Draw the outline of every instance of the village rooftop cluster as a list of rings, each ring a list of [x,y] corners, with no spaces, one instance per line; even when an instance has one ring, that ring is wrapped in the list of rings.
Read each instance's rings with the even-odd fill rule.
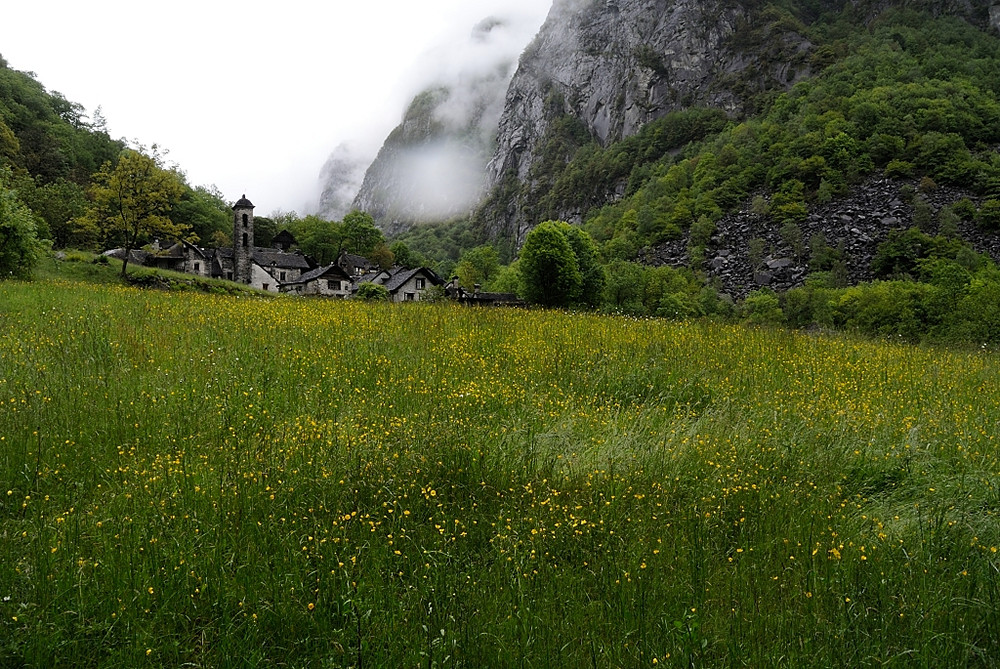
[[[274,236],[270,249],[254,246],[254,206],[244,195],[233,206],[233,247],[206,248],[181,240],[169,245],[154,241],[149,250],[133,250],[128,261],[152,267],[209,278],[229,280],[268,292],[318,296],[346,299],[355,295],[364,283],[384,285],[392,302],[413,302],[428,298],[428,290],[443,287],[432,294],[445,296],[460,302],[487,305],[521,303],[515,295],[482,292],[477,288],[472,292],[465,291],[454,276],[448,284],[428,267],[409,268],[397,266],[386,269],[380,268],[365,257],[344,252],[332,263],[321,267],[313,258],[298,249],[295,237],[286,229]],[[114,256],[124,255],[124,250],[116,249],[107,253]]]

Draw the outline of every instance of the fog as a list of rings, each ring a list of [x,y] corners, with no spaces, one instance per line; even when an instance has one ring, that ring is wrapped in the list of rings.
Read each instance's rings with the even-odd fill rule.
[[[417,220],[439,220],[468,210],[482,195],[485,172],[507,88],[520,55],[543,23],[548,7],[544,3],[488,1],[466,8],[439,42],[416,58],[402,73],[392,105],[394,116],[373,118],[370,123],[354,126],[331,154],[320,176],[323,191],[319,212],[332,219],[342,216],[352,205],[353,196],[361,189],[365,169],[372,163],[387,136],[399,123],[415,95],[430,90],[436,91],[433,118],[438,127],[431,138],[382,155],[378,184],[366,184],[367,194],[395,216]]]
[[[306,213],[317,206],[322,188],[319,177],[324,164],[338,145],[345,142],[347,154],[371,160],[414,94],[438,76],[453,80],[465,60],[472,70],[517,53],[519,45],[496,42],[481,50],[467,47],[472,26],[491,14],[509,18],[520,29],[509,39],[526,43],[544,18],[548,0],[370,0],[360,3],[293,0],[277,3],[254,0],[174,0],[168,5],[151,5],[124,0],[49,0],[6,3],[0,22],[0,52],[14,69],[34,72],[45,87],[83,105],[90,114],[100,105],[111,135],[159,147],[186,172],[192,185],[216,185],[229,201],[246,193],[263,214],[278,209]],[[452,60],[447,46],[460,46]]]

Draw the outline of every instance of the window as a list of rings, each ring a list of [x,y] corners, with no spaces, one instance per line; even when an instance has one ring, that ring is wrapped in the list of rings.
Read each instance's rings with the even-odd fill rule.
[[[232,281],[233,279],[233,272],[226,272],[227,280]]]
[[[421,278],[417,278],[415,282],[416,284],[416,289],[419,290],[424,290],[425,288],[425,279]]]
[[[242,222],[244,227],[247,227],[248,223],[248,215],[244,213],[242,216]]]
[[[194,264],[194,271],[196,272],[200,272],[200,263],[196,262]]]
[[[248,246],[248,237],[247,233],[243,233],[242,240],[242,244],[244,247]]]
[[[412,293],[407,292],[409,293],[405,293],[404,297],[405,301],[414,301],[415,299],[415,295],[416,294]]]
[[[269,290],[269,284],[267,283],[263,283],[262,286],[262,290],[267,291]]]
[[[283,281],[282,282],[286,281],[286,272],[280,272],[279,277],[279,281]]]
[[[339,291],[341,288],[341,284],[339,280],[327,280],[327,286],[328,290]]]

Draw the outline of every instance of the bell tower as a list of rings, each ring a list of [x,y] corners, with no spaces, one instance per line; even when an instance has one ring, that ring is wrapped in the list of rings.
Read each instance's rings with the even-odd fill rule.
[[[251,280],[251,264],[253,256],[254,242],[254,206],[244,195],[233,206],[234,215],[233,222],[233,280],[240,283],[249,284]]]

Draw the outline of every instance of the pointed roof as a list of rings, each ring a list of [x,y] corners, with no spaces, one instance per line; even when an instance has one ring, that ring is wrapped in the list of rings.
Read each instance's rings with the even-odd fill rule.
[[[428,268],[421,267],[410,269],[400,268],[396,271],[392,273],[390,278],[383,284],[388,289],[390,293],[394,293],[408,281],[416,275],[421,274],[430,281],[432,285],[442,285],[443,281],[437,276],[437,274]]]
[[[317,279],[333,277],[351,283],[351,278],[344,270],[334,263],[302,274],[298,280],[290,283],[300,283],[304,284]]]
[[[281,229],[272,239],[272,244],[281,244],[289,246],[297,245],[297,241],[293,234],[287,229]]]

